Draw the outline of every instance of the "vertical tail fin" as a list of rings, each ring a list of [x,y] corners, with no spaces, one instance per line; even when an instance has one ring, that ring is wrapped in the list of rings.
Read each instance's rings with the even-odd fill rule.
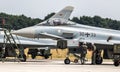
[[[74,8],[72,6],[68,6],[66,7],[59,12],[57,13],[53,16],[50,18],[58,18],[69,19],[70,16]]]

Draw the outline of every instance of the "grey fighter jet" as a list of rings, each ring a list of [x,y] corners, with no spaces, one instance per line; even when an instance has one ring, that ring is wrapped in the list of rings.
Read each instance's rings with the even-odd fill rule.
[[[118,66],[120,62],[120,50],[119,46],[120,42],[120,31],[116,30],[102,28],[89,26],[80,24],[78,24],[74,22],[68,20],[74,8],[71,6],[67,6],[59,12],[57,13],[49,19],[34,26],[29,27],[18,30],[13,32],[14,34],[26,37],[33,38],[50,38],[56,40],[57,40],[57,47],[60,48],[69,48],[68,45],[70,39],[73,42],[70,44],[74,44],[74,42],[78,43],[78,48],[75,48],[74,51],[78,51],[82,53],[83,53],[84,44],[87,48],[88,49],[93,50],[92,59],[92,64],[101,64],[103,60],[103,58],[108,59],[113,59],[115,67],[116,66]],[[64,64],[69,64],[70,62],[69,58],[67,57],[64,62],[66,63]],[[101,52],[103,49],[103,57],[101,56]]]

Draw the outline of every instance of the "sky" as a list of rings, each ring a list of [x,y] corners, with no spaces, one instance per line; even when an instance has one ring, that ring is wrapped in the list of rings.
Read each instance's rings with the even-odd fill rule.
[[[64,7],[69,6],[73,6],[74,8],[74,9],[73,13],[72,13],[70,18],[75,17],[79,17],[84,15],[86,16],[90,16],[92,17],[96,15],[100,16],[104,18],[109,18],[113,19],[120,20],[120,0],[0,0],[0,12],[3,12],[9,14],[15,15],[19,15],[24,14],[25,16],[35,18],[39,18],[43,19],[46,15],[51,13],[53,12],[57,12],[64,8]]]

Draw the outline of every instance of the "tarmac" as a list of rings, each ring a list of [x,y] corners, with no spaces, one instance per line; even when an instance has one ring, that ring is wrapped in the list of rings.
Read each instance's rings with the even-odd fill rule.
[[[68,65],[65,65],[63,61],[61,60],[34,60],[31,59],[27,60],[27,62],[0,62],[0,71],[3,72],[120,72],[120,66],[116,67],[114,66],[112,61],[106,61],[102,63],[104,64],[100,65],[91,65],[90,62],[86,62],[86,63],[85,65],[81,65],[80,63],[75,64],[77,63],[72,63]]]

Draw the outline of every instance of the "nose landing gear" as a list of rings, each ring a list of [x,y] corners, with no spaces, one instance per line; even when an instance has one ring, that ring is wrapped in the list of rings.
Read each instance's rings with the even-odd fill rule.
[[[70,59],[68,58],[67,57],[64,61],[65,64],[70,64]]]

